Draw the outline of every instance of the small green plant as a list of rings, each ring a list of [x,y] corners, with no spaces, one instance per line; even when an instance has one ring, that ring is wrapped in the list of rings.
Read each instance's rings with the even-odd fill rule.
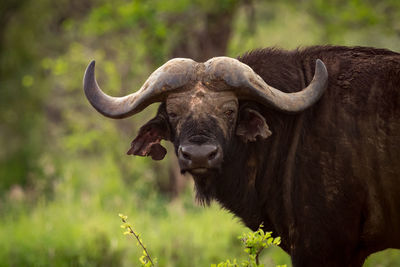
[[[230,260],[216,264],[211,264],[211,267],[240,267],[238,266],[247,267],[264,267],[264,264],[260,264],[259,259],[260,254],[264,249],[274,245],[278,246],[281,241],[280,237],[272,237],[272,232],[266,232],[262,229],[263,225],[261,224],[258,230],[254,232],[250,232],[242,234],[239,238],[242,242],[244,249],[248,256],[248,259],[243,261],[239,265],[236,259]],[[118,216],[122,219],[123,225],[122,223],[121,228],[125,229],[124,235],[130,235],[136,238],[137,242],[137,245],[141,247],[143,255],[139,259],[143,267],[154,267],[156,262],[150,256],[138,233],[133,230],[132,226],[128,223],[126,215],[120,214]],[[286,265],[279,265],[276,267],[286,267]]]
[[[272,245],[279,245],[281,241],[280,237],[275,237],[277,238],[272,237],[272,232],[266,232],[262,229],[263,225],[261,224],[258,230],[254,232],[249,232],[239,236],[239,238],[244,246],[244,251],[248,254],[248,259],[243,261],[240,266],[235,258],[233,261],[229,260],[216,264],[212,264],[211,267],[237,267],[241,266],[246,267],[264,267],[264,264],[260,264],[259,259],[260,254],[264,249],[269,247]],[[280,265],[276,267],[286,267],[286,265]]]
[[[127,216],[120,213],[119,216],[121,219],[123,223],[121,226],[121,228],[125,229],[124,235],[130,235],[136,238],[137,242],[137,245],[141,247],[143,249],[142,251],[142,255],[139,259],[142,265],[142,267],[150,267],[155,266],[156,259],[153,261],[148,252],[145,245],[143,243],[142,239],[141,239],[139,234],[133,230],[132,226],[128,223],[127,219],[128,217]]]

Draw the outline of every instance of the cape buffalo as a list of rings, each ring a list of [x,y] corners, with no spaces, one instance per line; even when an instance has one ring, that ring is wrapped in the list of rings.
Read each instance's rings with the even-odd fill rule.
[[[136,114],[154,102],[161,102],[156,117],[142,126],[128,153],[161,160],[167,152],[160,144],[161,139],[172,141],[182,172],[190,172],[195,182],[197,198],[205,204],[215,200],[239,217],[249,228],[256,230],[260,224],[282,237],[282,248],[291,255],[293,266],[362,266],[367,256],[374,252],[388,248],[400,248],[400,54],[389,50],[360,47],[317,46],[290,51],[272,48],[252,51],[238,58],[217,57],[202,63],[180,58],[170,60],[151,74],[139,91],[123,97],[110,97],[101,91],[94,77],[94,60],[87,68],[84,79],[84,90],[89,101],[103,115],[113,118],[123,118]]]

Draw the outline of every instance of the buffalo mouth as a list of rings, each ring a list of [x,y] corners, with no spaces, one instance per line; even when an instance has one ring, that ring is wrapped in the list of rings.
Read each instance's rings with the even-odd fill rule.
[[[209,170],[208,168],[200,167],[199,168],[195,168],[187,170],[187,172],[188,172],[195,175],[198,174],[204,174],[208,172]]]
[[[197,167],[195,168],[187,168],[181,169],[181,172],[182,174],[189,173],[193,176],[206,176],[212,173],[218,173],[220,169],[218,168],[217,168]]]
[[[223,159],[223,155],[222,151],[221,146],[214,144],[210,144],[210,143],[198,145],[199,144],[188,143],[190,144],[180,145],[178,149],[178,158],[180,167],[182,173],[188,172],[194,175],[201,175],[209,173],[219,169]]]

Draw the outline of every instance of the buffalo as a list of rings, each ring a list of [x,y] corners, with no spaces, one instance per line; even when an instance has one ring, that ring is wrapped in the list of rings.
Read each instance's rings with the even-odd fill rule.
[[[162,160],[167,150],[159,144],[162,139],[173,143],[182,173],[190,173],[194,179],[197,199],[205,205],[215,200],[242,220],[250,229],[255,230],[262,222],[266,230],[271,230],[282,238],[282,247],[291,257],[293,266],[362,266],[369,254],[388,248],[400,248],[400,54],[384,49],[361,47],[315,46],[288,51],[274,48],[254,50],[236,58],[216,57],[202,63],[182,58],[171,59],[151,74],[139,91],[123,97],[110,97],[99,88],[94,75],[95,61],[87,67],[84,78],[84,89],[86,96],[95,109],[107,117],[119,119],[134,115],[153,103],[162,102],[155,117],[141,127],[127,154],[151,157],[155,160]]]

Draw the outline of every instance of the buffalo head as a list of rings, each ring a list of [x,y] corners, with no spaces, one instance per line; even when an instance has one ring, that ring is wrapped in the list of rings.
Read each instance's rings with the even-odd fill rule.
[[[87,68],[84,78],[84,91],[90,103],[103,115],[113,118],[123,118],[136,114],[154,102],[162,102],[156,117],[142,126],[137,137],[133,141],[128,154],[144,156],[150,156],[156,160],[162,159],[166,153],[166,149],[159,144],[162,139],[169,140],[174,143],[176,154],[179,160],[181,171],[191,173],[195,178],[219,171],[227,159],[227,152],[233,139],[246,143],[268,138],[271,133],[264,117],[255,109],[248,105],[239,105],[243,102],[255,102],[283,112],[292,113],[301,111],[313,105],[322,95],[327,85],[327,70],[322,60],[317,60],[314,77],[311,83],[301,91],[293,93],[285,93],[270,86],[247,65],[235,59],[226,57],[215,57],[204,63],[198,63],[190,59],[177,58],[169,61],[152,73],[142,87],[136,92],[123,97],[112,97],[105,94],[99,87],[95,79],[94,71],[95,63],[91,62]]]

